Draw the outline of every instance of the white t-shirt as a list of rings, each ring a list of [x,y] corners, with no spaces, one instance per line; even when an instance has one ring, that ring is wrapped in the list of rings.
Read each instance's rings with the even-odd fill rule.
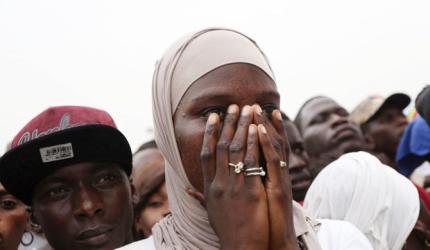
[[[372,246],[365,236],[352,224],[348,222],[344,221],[332,220],[323,220],[317,220],[321,222],[321,225],[317,234],[319,242],[323,250],[373,250]],[[122,250],[155,250],[155,247],[152,236],[146,239],[132,243],[118,249]]]
[[[363,233],[350,222],[337,220],[317,219],[321,222],[321,226],[317,234],[318,239],[322,249],[325,250],[339,250],[343,249],[348,250],[367,250],[373,249],[370,242]]]
[[[155,246],[154,244],[153,237],[151,236],[147,238],[139,241],[137,241],[127,245],[120,248],[117,249],[119,250],[155,250]]]

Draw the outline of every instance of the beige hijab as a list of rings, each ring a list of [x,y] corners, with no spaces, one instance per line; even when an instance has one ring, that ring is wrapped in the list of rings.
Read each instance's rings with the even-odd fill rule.
[[[275,79],[267,59],[255,42],[248,37],[234,30],[218,28],[210,28],[188,35],[180,39],[169,48],[161,59],[157,63],[153,78],[153,109],[156,141],[158,146],[165,158],[166,185],[169,199],[169,203],[172,214],[161,221],[153,228],[153,233],[156,249],[220,249],[219,239],[210,225],[207,213],[197,200],[188,195],[185,190],[192,186],[186,175],[176,142],[173,121],[172,117],[182,97],[189,87],[198,79],[207,73],[221,66],[233,63],[247,63],[257,66],[273,79]],[[296,234],[303,237],[310,246],[317,246],[309,249],[319,249],[312,227],[318,224],[314,221],[308,220],[299,206],[295,205],[294,219]]]

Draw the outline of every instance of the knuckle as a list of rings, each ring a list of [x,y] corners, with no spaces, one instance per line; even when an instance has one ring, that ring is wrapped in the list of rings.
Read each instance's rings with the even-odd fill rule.
[[[250,167],[255,167],[257,165],[257,161],[256,157],[251,155],[247,155],[244,160],[244,162],[245,166]]]
[[[240,118],[238,124],[239,122],[239,127],[247,126],[249,122],[249,117],[242,117]]]
[[[247,201],[252,203],[256,203],[260,202],[263,198],[263,196],[259,188],[254,187],[249,189],[248,190],[246,197]]]
[[[216,199],[218,200],[222,198],[225,194],[226,191],[224,187],[223,186],[218,184],[215,184],[211,187],[210,192],[211,196]]]
[[[225,125],[226,124],[230,124],[230,125],[235,123],[237,116],[234,114],[227,114],[224,120]]]
[[[201,151],[200,156],[201,161],[205,162],[211,159],[213,155],[212,150],[207,146],[203,146]]]
[[[234,199],[234,200],[238,198],[243,195],[242,191],[241,190],[238,186],[235,185],[229,189],[229,198]]]
[[[205,135],[209,136],[213,134],[215,129],[215,125],[213,124],[209,124],[208,126],[207,124],[205,131]]]
[[[255,139],[253,138],[247,140],[247,144],[249,148],[256,146],[256,144],[257,144]]]
[[[285,150],[284,145],[284,144],[283,140],[279,137],[278,137],[274,139],[273,143],[273,147],[277,150]]]
[[[238,153],[243,151],[244,147],[242,143],[238,142],[234,142],[230,145],[229,149],[231,153]]]
[[[222,150],[228,150],[229,146],[229,142],[225,140],[221,140],[219,141],[218,141],[217,145],[217,149]]]
[[[269,157],[269,161],[273,164],[279,164],[280,160],[279,156],[277,155],[273,155]]]
[[[281,202],[286,200],[288,195],[287,194],[287,193],[282,191],[282,189],[278,188],[271,190],[271,195],[272,199],[276,199],[274,200]]]

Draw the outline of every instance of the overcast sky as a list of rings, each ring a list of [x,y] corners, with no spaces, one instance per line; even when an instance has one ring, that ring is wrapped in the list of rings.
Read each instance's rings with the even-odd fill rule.
[[[274,70],[282,99],[282,109],[293,118],[303,101],[314,95],[323,94],[330,96],[349,109],[370,94],[387,95],[400,90],[414,97],[430,79],[430,2],[426,0],[363,0],[359,1],[331,0],[234,1],[230,0],[207,1],[199,0],[179,0],[168,1],[158,0],[114,1],[6,0],[0,0],[0,153],[5,144],[34,116],[50,106],[61,105],[87,105],[107,110],[112,115],[121,131],[125,134],[134,150],[144,141],[151,138],[152,123],[150,87],[154,64],[168,46],[183,34],[210,26],[223,26],[240,30],[256,40],[268,56]]]

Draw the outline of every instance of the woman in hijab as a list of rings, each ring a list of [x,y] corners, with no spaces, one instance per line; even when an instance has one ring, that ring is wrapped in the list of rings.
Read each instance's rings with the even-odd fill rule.
[[[332,219],[349,221],[364,233],[376,250],[401,250],[408,236],[416,224],[420,208],[419,197],[416,189],[410,181],[391,168],[381,163],[376,157],[364,152],[357,152],[344,155],[327,166],[316,178],[312,184],[305,198],[304,207],[313,215],[321,219]]]
[[[315,234],[321,223],[307,216],[297,203],[293,203],[286,160],[288,156],[284,149],[286,138],[279,109],[279,96],[272,71],[266,57],[253,40],[234,30],[213,28],[200,31],[187,36],[177,41],[157,64],[153,80],[153,108],[156,142],[165,159],[165,176],[171,214],[152,227],[153,237],[127,246],[122,249],[287,249],[322,249]]]

